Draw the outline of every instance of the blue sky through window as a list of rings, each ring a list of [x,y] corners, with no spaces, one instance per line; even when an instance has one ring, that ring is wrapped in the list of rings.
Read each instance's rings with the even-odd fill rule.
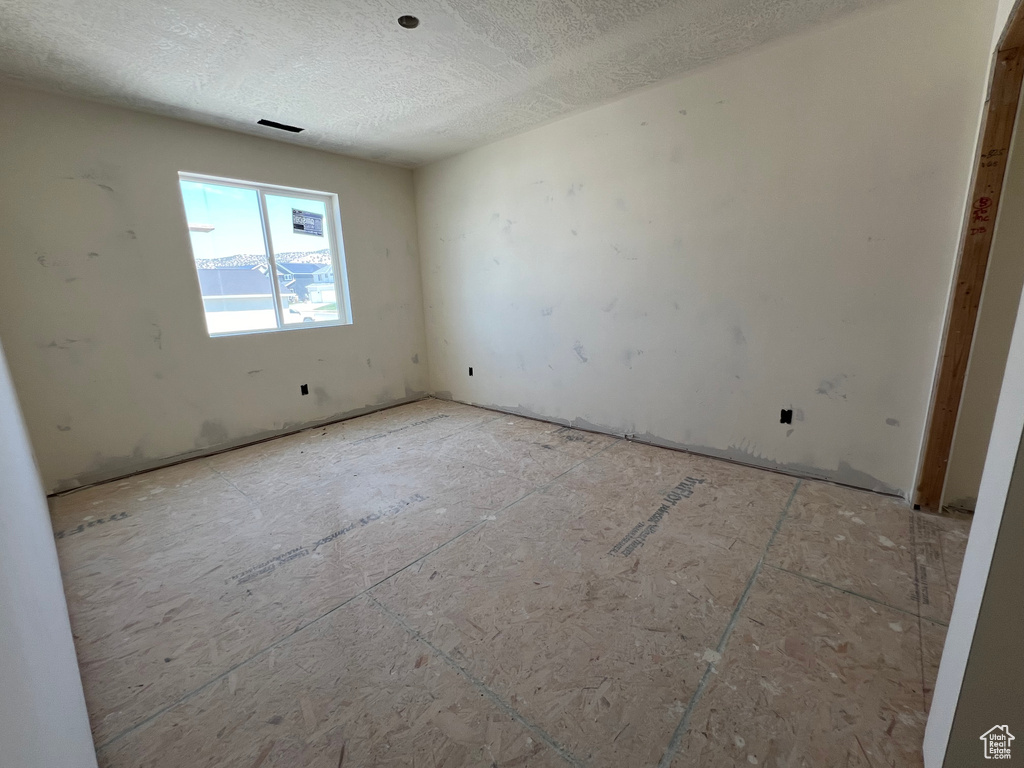
[[[197,261],[226,257],[241,254],[266,254],[260,219],[258,195],[256,191],[211,183],[182,180],[180,184],[189,227],[213,227],[210,231],[190,231],[194,255]],[[323,237],[292,233],[292,207],[326,216],[326,209],[323,202],[268,193],[266,197],[270,229],[276,253],[313,252],[330,248],[327,235],[331,222],[325,219]]]

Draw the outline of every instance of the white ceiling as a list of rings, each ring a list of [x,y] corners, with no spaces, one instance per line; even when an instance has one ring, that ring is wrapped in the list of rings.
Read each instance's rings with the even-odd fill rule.
[[[889,0],[407,0],[4,0],[0,0],[0,73],[32,85],[107,102],[348,154],[404,165],[418,165],[509,135],[567,113],[865,6]],[[297,136],[255,125],[260,117],[307,128]],[[418,30],[402,29],[395,19],[405,13],[422,18]]]

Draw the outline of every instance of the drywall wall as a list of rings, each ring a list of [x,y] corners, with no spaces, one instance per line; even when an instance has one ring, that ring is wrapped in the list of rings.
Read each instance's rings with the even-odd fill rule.
[[[0,768],[96,768],[96,759],[76,657],[48,510],[3,351],[0,346],[0,692]]]
[[[963,738],[958,738],[954,753],[950,737],[963,687],[966,707],[979,706],[981,713],[992,717],[1001,708],[1004,716],[984,727],[1007,724],[1020,739],[1021,699],[1006,698],[1007,692],[1021,693],[1020,641],[1022,614],[1022,582],[1020,578],[1020,533],[1024,519],[1024,509],[1021,505],[1021,468],[1017,462],[1024,434],[1024,303],[1019,304],[975,512],[942,655],[924,741],[925,768],[970,764],[949,758],[964,755]],[[980,692],[978,684],[992,675],[989,663],[1002,660],[1007,665],[1006,686]],[[983,760],[979,740],[972,760]],[[974,653],[995,655],[974,660]],[[996,232],[997,239],[1006,237],[1006,230]],[[965,671],[976,677],[966,682]],[[1004,597],[1011,601],[1008,605],[999,602]]]
[[[0,84],[0,329],[46,487],[50,492],[164,463],[168,457],[204,452],[418,396],[428,386],[412,175],[411,171]],[[220,338],[208,338],[178,185],[179,170],[336,193],[340,202],[354,325]],[[299,396],[302,383],[309,385],[310,396]]]
[[[1007,726],[1016,739],[1024,732],[1024,659],[1020,653],[1024,629],[1024,559],[1020,556],[1024,548],[1024,441],[1018,448],[988,575],[959,697],[944,764],[950,768],[971,765],[984,755],[980,737],[995,726]],[[1022,750],[1018,745],[1013,751],[1019,755]],[[1023,756],[1016,761],[1018,765],[1024,762]]]
[[[993,28],[992,47],[994,51],[997,47],[1010,17],[1020,0],[999,0],[996,12],[995,22]]]
[[[970,510],[975,508],[1009,347],[1024,281],[1024,257],[1020,245],[1024,240],[1024,219],[1019,215],[1024,206],[1024,155],[1019,140],[1020,132],[1015,132],[1009,155],[1003,192],[971,351],[943,493],[943,504]]]
[[[986,86],[995,1],[909,0],[859,13],[578,115],[415,171],[432,387],[457,399],[564,420],[755,464],[781,468],[879,490],[906,493],[913,485]],[[794,410],[793,424],[779,424],[782,408]]]

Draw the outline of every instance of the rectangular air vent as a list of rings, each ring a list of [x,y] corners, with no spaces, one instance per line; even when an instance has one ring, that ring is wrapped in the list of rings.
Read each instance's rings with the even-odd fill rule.
[[[288,125],[265,119],[260,119],[257,124],[282,130],[295,133],[301,132],[305,129],[299,127]]]

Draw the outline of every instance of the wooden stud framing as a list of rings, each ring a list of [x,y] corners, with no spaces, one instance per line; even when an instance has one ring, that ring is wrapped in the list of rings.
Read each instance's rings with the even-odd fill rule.
[[[924,508],[937,510],[940,503],[989,258],[995,224],[1024,76],[1024,11],[1019,1],[1005,30],[996,58],[984,119],[972,191],[965,222],[942,357],[940,362],[925,450],[915,502]]]

